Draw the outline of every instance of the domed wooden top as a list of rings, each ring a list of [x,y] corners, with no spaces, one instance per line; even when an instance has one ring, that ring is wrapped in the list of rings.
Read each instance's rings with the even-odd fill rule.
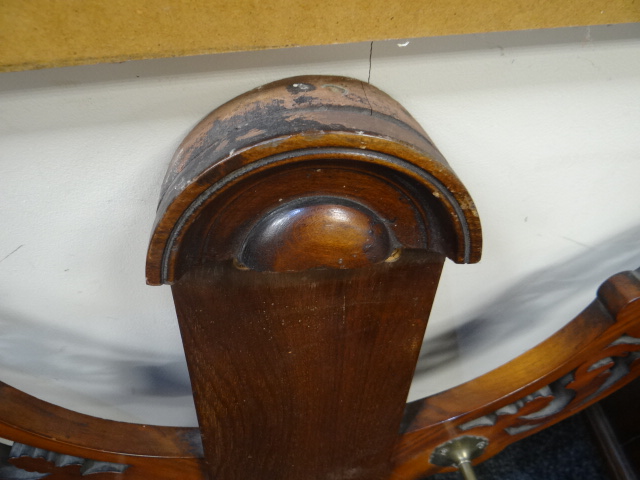
[[[480,222],[470,195],[425,132],[402,106],[372,85],[352,78],[328,76],[306,76],[284,79],[249,91],[215,110],[195,127],[176,152],[165,179],[147,258],[147,280],[149,284],[174,283],[189,265],[233,259],[255,269],[354,268],[382,261],[395,249],[418,249],[438,252],[461,264],[479,261],[481,248]],[[282,210],[283,205],[292,205],[305,200],[304,210]]]

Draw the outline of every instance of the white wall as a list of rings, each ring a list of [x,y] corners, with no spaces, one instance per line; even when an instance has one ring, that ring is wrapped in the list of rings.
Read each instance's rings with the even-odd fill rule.
[[[189,385],[169,288],[144,285],[145,254],[162,178],[173,151],[186,133],[214,107],[251,88],[282,77],[300,74],[341,74],[366,80],[369,73],[369,43],[132,62],[4,74],[0,75],[0,379],[37,396],[75,410],[116,419],[163,424],[195,425]],[[400,101],[426,129],[467,186],[476,201],[484,226],[485,248],[481,265],[447,265],[412,393],[412,399],[449,387],[509,360],[558,329],[592,299],[597,285],[614,272],[640,266],[640,25],[626,25],[447,37],[374,43],[370,81]]]

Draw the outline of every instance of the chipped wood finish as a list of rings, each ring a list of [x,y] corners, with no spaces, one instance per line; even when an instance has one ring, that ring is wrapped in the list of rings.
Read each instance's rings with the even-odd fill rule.
[[[307,479],[346,478],[368,480],[387,478],[409,387],[445,256],[464,263],[479,260],[481,236],[479,219],[470,196],[421,127],[398,103],[368,83],[341,77],[306,76],[281,80],[244,94],[211,113],[189,134],[175,155],[165,181],[147,263],[148,282],[171,284],[193,388],[209,477],[221,480],[254,478]]]
[[[147,258],[147,282],[153,285],[174,283],[201,255],[214,262],[237,258],[244,241],[259,220],[282,212],[281,207],[297,208],[296,202],[329,204],[336,200],[343,209],[353,208],[343,215],[354,215],[353,207],[366,217],[367,211],[376,212],[396,248],[425,249],[438,252],[460,263],[479,261],[481,249],[481,231],[477,212],[469,194],[422,128],[398,103],[376,88],[364,82],[342,77],[306,76],[281,80],[252,90],[218,108],[196,126],[181,144],[172,161],[163,184],[160,203]],[[204,218],[208,218],[205,225],[193,226]]]

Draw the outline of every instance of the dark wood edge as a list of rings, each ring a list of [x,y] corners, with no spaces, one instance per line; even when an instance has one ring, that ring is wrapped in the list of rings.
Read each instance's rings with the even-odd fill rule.
[[[600,404],[594,404],[585,411],[586,415],[591,427],[595,434],[594,437],[600,450],[604,456],[612,476],[616,480],[639,480],[628,460],[623,450],[622,445],[616,435],[609,420],[605,414]]]
[[[640,361],[635,360],[627,365],[629,371],[612,385],[604,384],[611,377],[612,365],[598,361],[605,357],[632,359],[631,352],[640,350],[640,345],[615,343],[625,336],[640,337],[640,281],[637,271],[615,275],[602,285],[597,299],[570,323],[543,343],[503,366],[470,382],[441,393],[407,405],[404,430],[395,453],[394,479],[411,479],[447,470],[429,463],[429,456],[435,447],[448,440],[465,434],[486,436],[491,441],[487,450],[477,461],[483,461],[499,452],[507,445],[549,426],[583,409],[624,385],[640,374]],[[148,472],[153,471],[156,479],[202,479],[201,461],[202,453],[198,429],[142,425],[106,420],[74,412],[37,399],[5,384],[0,384],[0,436],[5,438],[48,450],[107,462],[122,463],[135,466],[121,474],[126,479],[149,478]],[[554,398],[553,389],[559,385],[570,389],[572,384],[557,384],[568,375],[573,375],[576,382],[573,398],[560,410],[532,421],[521,417],[542,412]],[[461,426],[511,405],[517,406],[515,414],[497,415],[497,424],[461,430]],[[504,429],[524,424],[530,429],[509,435]],[[550,393],[534,394],[548,386],[553,387]]]

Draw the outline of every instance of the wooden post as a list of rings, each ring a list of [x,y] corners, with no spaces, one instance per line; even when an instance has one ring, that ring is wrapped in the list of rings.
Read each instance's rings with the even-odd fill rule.
[[[444,260],[447,256],[460,263],[479,260],[481,237],[479,219],[468,193],[419,125],[399,104],[371,85],[348,78],[315,76],[286,79],[253,90],[216,109],[189,134],[176,153],[166,178],[146,264],[149,284],[171,283],[192,383],[210,479],[386,479],[390,474],[392,452],[398,440],[406,398]]]

